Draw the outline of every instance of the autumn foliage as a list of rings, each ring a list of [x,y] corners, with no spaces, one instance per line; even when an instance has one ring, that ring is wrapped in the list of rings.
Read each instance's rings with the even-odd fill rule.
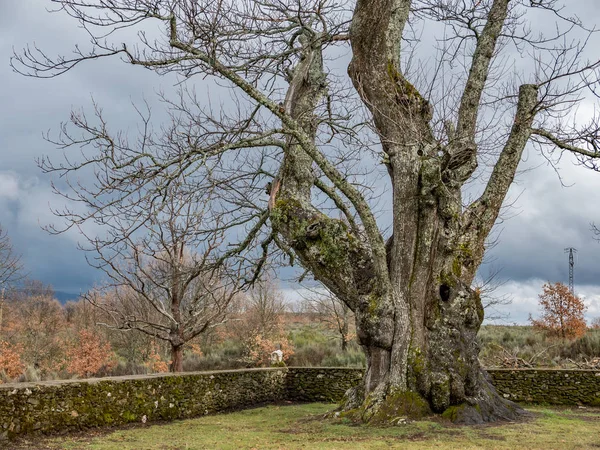
[[[542,310],[542,315],[539,320],[535,320],[530,315],[530,322],[534,327],[548,332],[553,335],[566,339],[572,339],[580,337],[584,335],[587,328],[584,316],[586,307],[581,299],[570,292],[569,288],[561,283],[547,283],[543,285],[543,292],[539,296],[539,305]]]
[[[106,374],[116,366],[117,362],[116,356],[104,330],[96,326],[97,318],[91,310],[82,302],[73,303],[65,307],[56,300],[52,288],[34,280],[27,280],[20,289],[7,290],[1,305],[2,319],[0,323],[0,369],[3,381],[35,381],[75,376],[86,377]]]
[[[150,346],[150,350],[146,359],[144,366],[148,369],[149,373],[164,373],[169,372],[169,367],[170,361],[164,361],[160,354],[159,350],[159,346],[153,341]]]
[[[2,338],[16,348],[20,348],[19,353],[22,360],[35,367],[40,371],[45,373],[54,371],[56,367],[64,359],[64,342],[68,333],[64,311],[59,302],[52,298],[52,294],[47,294],[40,291],[41,287],[30,286],[31,292],[20,293],[4,305],[4,317],[2,333]]]
[[[75,374],[81,377],[87,377],[98,374],[102,370],[108,372],[116,365],[116,359],[109,343],[102,340],[92,332],[85,329],[79,331],[73,347],[69,348],[66,353],[67,372]]]
[[[3,372],[9,379],[16,378],[24,372],[25,366],[21,360],[20,354],[22,353],[22,346],[19,345],[15,346],[11,346],[8,342],[0,341],[0,372]]]
[[[281,350],[283,353],[283,361],[287,362],[294,353],[293,346],[287,337],[283,332],[280,332],[267,337],[257,334],[249,338],[245,343],[246,359],[254,366],[268,366],[271,362],[270,357],[272,352],[276,350]]]

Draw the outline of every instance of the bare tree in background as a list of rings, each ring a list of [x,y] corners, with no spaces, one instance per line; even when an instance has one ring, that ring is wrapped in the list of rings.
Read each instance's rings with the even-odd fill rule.
[[[254,367],[270,363],[270,354],[276,350],[283,350],[283,360],[287,361],[293,353],[293,348],[290,344],[287,331],[284,326],[286,313],[288,309],[288,305],[282,291],[278,287],[277,283],[267,276],[263,276],[243,295],[238,295],[232,305],[230,317],[226,327],[226,334],[243,344],[243,356],[239,361],[244,363],[249,367]]]
[[[259,334],[263,336],[268,336],[279,329],[281,322],[282,315],[286,312],[286,304],[281,291],[276,286],[271,280],[262,280],[256,284],[252,290],[248,292],[243,311],[243,320],[247,329],[246,333],[253,335]]]
[[[0,335],[2,331],[4,306],[6,292],[6,288],[11,286],[11,284],[21,278],[22,266],[20,259],[20,256],[15,253],[11,242],[6,231],[0,226]]]
[[[20,260],[20,256],[15,252],[9,237],[5,229],[4,230],[0,224],[0,289],[4,289],[13,282],[21,278],[21,273],[23,268]]]
[[[104,271],[110,281],[100,288],[85,295],[85,299],[95,306],[103,310],[108,321],[101,324],[126,332],[136,330],[154,338],[168,342],[171,350],[171,372],[183,371],[183,349],[186,343],[224,322],[227,318],[228,306],[240,289],[239,271],[225,263],[219,263],[216,253],[224,239],[222,232],[206,234],[201,229],[211,215],[204,200],[192,192],[183,192],[176,180],[171,180],[162,203],[152,210],[147,210],[151,217],[137,232],[130,234],[129,223],[117,221],[105,225],[109,230],[106,240],[86,235],[91,246],[85,249],[93,252],[93,259],[88,259],[92,265]]]
[[[74,56],[53,58],[37,48],[28,48],[12,61],[17,70],[38,77],[57,76],[85,61],[120,55],[125,62],[163,73],[175,72],[188,82],[179,99],[166,99],[173,114],[172,124],[157,132],[145,126],[137,143],[110,130],[100,114],[93,125],[80,114],[73,115],[72,123],[83,135],[66,126],[60,142],[66,147],[83,145],[83,158],[57,165],[41,160],[42,168],[67,176],[93,167],[100,181],[86,189],[72,184],[75,199],[105,198],[94,211],[111,209],[111,204],[128,211],[138,201],[161,202],[170,180],[184,177],[195,192],[216,192],[214,209],[228,214],[233,244],[225,256],[247,263],[244,267],[256,274],[265,258],[280,250],[311,273],[355,313],[358,339],[366,352],[368,365],[363,385],[349,394],[344,406],[365,421],[382,423],[403,415],[442,413],[456,422],[471,423],[518,418],[522,410],[497,394],[479,364],[476,336],[484,315],[481,298],[471,286],[483,257],[486,239],[496,220],[528,143],[548,157],[553,153],[572,152],[584,164],[597,169],[599,116],[576,121],[577,107],[596,94],[599,62],[585,60],[586,41],[593,34],[557,0],[365,0],[334,2],[324,0],[206,1],[190,0],[53,0],[60,10],[72,16],[90,35],[89,49],[77,45]],[[378,221],[378,204],[371,191],[375,156],[380,149],[391,195],[391,236],[383,234]],[[236,108],[210,111],[194,91],[193,80],[208,76],[231,88]],[[333,47],[350,44],[352,55],[347,78],[335,74],[330,58],[340,54]],[[88,215],[64,214],[74,224],[96,219],[96,211]],[[466,201],[465,189],[480,186],[471,202]],[[420,43],[421,29],[438,39]],[[268,182],[268,200],[260,190]],[[118,34],[130,27],[140,32]],[[546,35],[541,27],[553,22]],[[431,45],[437,55],[422,50]]]
[[[339,335],[341,350],[346,353],[351,337],[351,323],[354,322],[354,316],[348,305],[339,299],[329,291],[321,291],[314,289],[310,289],[308,294],[304,296],[305,307],[306,311],[315,314],[321,322],[325,323],[329,328],[333,330]]]

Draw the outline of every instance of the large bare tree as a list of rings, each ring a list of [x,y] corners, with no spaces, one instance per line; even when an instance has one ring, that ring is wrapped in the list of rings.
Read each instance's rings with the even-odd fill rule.
[[[189,79],[179,99],[166,99],[173,114],[173,125],[159,132],[146,129],[137,143],[109,132],[103,120],[92,126],[82,115],[73,115],[73,124],[84,131],[84,138],[64,130],[62,145],[92,144],[82,160],[55,165],[43,160],[42,167],[65,174],[96,166],[102,181],[86,193],[108,195],[116,205],[149,195],[160,197],[169,180],[182,174],[199,177],[197,189],[218,189],[220,205],[237,225],[236,242],[225,256],[240,257],[255,248],[261,262],[278,248],[311,273],[355,313],[358,338],[367,355],[368,366],[363,385],[348,395],[344,407],[366,422],[386,422],[398,416],[441,413],[456,421],[468,423],[518,418],[522,410],[498,396],[479,365],[476,335],[484,316],[481,300],[471,285],[483,257],[486,239],[496,220],[528,142],[546,155],[554,151],[575,153],[581,162],[594,167],[598,152],[599,117],[573,120],[577,106],[595,91],[599,62],[585,60],[585,45],[592,32],[556,0],[360,0],[344,2],[321,0],[96,0],[51,0],[90,33],[89,47],[77,46],[73,56],[54,58],[36,48],[26,48],[12,63],[20,71],[37,77],[56,76],[86,61],[119,55],[127,63]],[[377,219],[377,207],[386,197],[374,197],[368,167],[379,149],[387,170],[392,222],[388,235]],[[210,111],[194,91],[194,79],[212,76],[232,89],[236,108]],[[348,70],[353,91],[335,71],[335,59],[348,44],[352,55]],[[260,184],[268,182],[269,199],[260,196]],[[552,24],[547,35],[533,24]],[[137,28],[137,37],[120,31]]]
[[[137,211],[147,219],[134,231],[131,222],[118,213],[118,221],[105,209],[95,210],[96,217],[101,218],[107,231],[105,237],[93,236],[81,231],[88,241],[84,249],[92,252],[88,262],[93,266],[105,272],[107,281],[100,287],[84,295],[85,300],[104,311],[106,319],[102,325],[125,332],[135,330],[168,343],[171,351],[170,372],[183,371],[183,349],[188,342],[226,321],[229,305],[241,288],[240,272],[227,261],[219,262],[218,248],[223,244],[224,231],[204,232],[204,222],[208,221],[217,228],[220,221],[214,222],[204,195],[183,190],[181,180],[171,179],[160,202],[149,204],[144,201],[136,202]]]

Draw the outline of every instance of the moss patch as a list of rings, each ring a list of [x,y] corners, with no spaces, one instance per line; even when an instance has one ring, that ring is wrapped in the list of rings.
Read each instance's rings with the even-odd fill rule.
[[[403,419],[420,419],[431,414],[431,411],[427,402],[417,393],[409,391],[399,392],[389,394],[385,399],[383,403],[369,421],[369,423],[375,425],[390,424],[394,424]]]
[[[466,403],[461,405],[457,405],[448,407],[442,414],[442,417],[452,422],[454,422],[457,420],[467,407]]]
[[[317,262],[329,269],[337,270],[346,266],[349,255],[355,245],[357,245],[356,238],[349,232],[348,227],[343,221],[330,218],[320,213],[311,214],[296,200],[292,198],[282,198],[276,201],[275,206],[271,212],[271,218],[273,225],[276,229],[285,229],[291,245],[297,250],[303,253],[304,257]]]

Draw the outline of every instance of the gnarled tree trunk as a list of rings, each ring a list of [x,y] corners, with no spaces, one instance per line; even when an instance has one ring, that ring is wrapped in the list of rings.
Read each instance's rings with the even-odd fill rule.
[[[495,221],[529,134],[538,92],[534,86],[522,86],[512,132],[483,196],[463,212],[460,187],[476,168],[475,123],[479,101],[493,50],[508,8],[508,0],[496,0],[474,57],[453,140],[445,145],[435,140],[430,128],[431,106],[400,73],[400,38],[409,13],[410,0],[358,0],[350,33],[354,57],[348,69],[356,89],[373,115],[387,160],[393,191],[393,235],[385,244],[369,209],[363,205],[350,184],[335,174],[301,138],[290,139],[280,174],[271,193],[271,215],[274,226],[312,273],[355,312],[359,342],[366,350],[368,365],[363,385],[348,395],[345,407],[362,420],[383,424],[399,417],[415,417],[434,412],[465,424],[517,418],[523,411],[497,394],[479,363],[476,336],[484,316],[480,297],[470,286],[484,253],[484,242]],[[303,139],[316,137],[313,110],[323,92],[323,75],[319,37],[304,39],[304,54],[291,79],[285,110],[304,130]],[[328,217],[311,206],[310,189],[315,181],[311,167],[314,160],[336,186],[354,204],[362,223],[361,228]]]

